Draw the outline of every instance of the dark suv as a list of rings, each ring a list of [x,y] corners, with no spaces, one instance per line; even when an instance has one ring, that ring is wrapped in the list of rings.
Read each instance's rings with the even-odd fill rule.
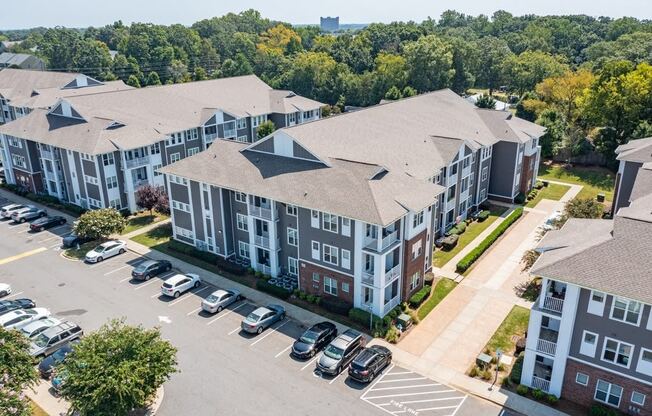
[[[313,357],[316,353],[322,349],[337,336],[337,328],[332,322],[321,322],[314,325],[302,334],[294,343],[292,347],[291,354],[296,357],[301,359]]]
[[[324,349],[323,353],[317,363],[317,369],[323,373],[331,375],[337,375],[349,364],[363,347],[365,342],[361,333],[351,329],[348,329],[335,339]]]
[[[364,383],[372,381],[375,377],[378,374],[391,363],[392,357],[391,351],[385,347],[377,345],[366,348],[356,356],[349,369],[349,376],[358,381]]]

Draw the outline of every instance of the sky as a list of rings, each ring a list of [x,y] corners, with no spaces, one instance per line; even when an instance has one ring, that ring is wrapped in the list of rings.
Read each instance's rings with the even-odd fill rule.
[[[632,16],[641,19],[652,19],[652,0],[457,0],[453,1],[431,0],[341,0],[313,1],[249,0],[109,0],[100,2],[96,0],[3,0],[4,5],[0,5],[0,29],[15,29],[42,26],[50,27],[55,26],[77,27],[102,26],[121,19],[124,23],[139,22],[149,22],[163,24],[180,23],[189,25],[198,20],[253,8],[259,10],[264,17],[296,24],[318,24],[320,16],[340,16],[340,23],[389,22],[399,20],[420,22],[429,17],[438,18],[443,10],[452,9],[471,15],[484,14],[491,15],[495,10],[504,9],[516,15],[531,14],[543,15],[556,14],[585,14],[593,16],[609,16],[613,17]]]

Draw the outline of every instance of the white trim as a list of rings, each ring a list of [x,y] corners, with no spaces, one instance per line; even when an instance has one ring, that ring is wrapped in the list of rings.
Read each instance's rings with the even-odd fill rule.
[[[652,376],[652,362],[649,363],[645,360],[643,360],[643,356],[644,352],[652,353],[652,349],[641,347],[638,359],[637,361],[636,372],[649,376]],[[642,366],[646,367],[647,368],[642,368]]]
[[[627,378],[634,381],[645,384],[645,385],[652,386],[652,382],[628,375],[628,374],[623,372],[610,369],[581,359],[573,356],[568,356],[567,358],[576,362],[578,362],[588,366],[602,370],[621,377]]]
[[[595,388],[594,393],[594,400],[612,407],[619,408],[621,402],[623,398],[624,388],[617,384],[604,380],[598,378]],[[601,382],[608,384],[608,389],[606,393],[606,397],[604,401],[597,398],[598,387]],[[608,399],[611,394],[613,386],[615,386],[621,389],[620,394],[618,397],[618,403],[616,404],[609,403]]]
[[[619,322],[635,326],[639,328],[642,317],[644,305],[643,303],[638,301],[623,297],[613,295],[609,319]],[[639,306],[639,310],[636,324],[628,321],[627,320],[627,315],[631,303],[637,303]],[[623,319],[614,318],[613,314],[615,307],[616,301],[626,303]]]
[[[635,390],[633,390],[630,397],[630,402],[637,406],[645,407],[646,398],[646,394],[640,392]],[[634,395],[637,394],[642,396],[642,402],[636,402],[634,399]]]
[[[595,358],[595,354],[596,352],[599,339],[599,334],[584,330],[582,334],[582,337],[580,341],[580,346],[579,353],[583,355]],[[594,344],[585,343],[586,334],[595,336]]]
[[[351,277],[354,277],[354,275],[350,273],[332,268],[318,263],[301,258],[300,257],[300,262],[307,263],[318,267],[327,270],[334,272],[332,273],[337,273]]]
[[[599,359],[605,362],[629,369],[631,365],[633,357],[635,346],[626,342],[614,338],[606,337],[605,335],[602,350]],[[608,341],[612,341],[617,343],[617,347],[615,352],[614,361],[603,358],[606,351],[606,345]],[[630,354],[626,365],[618,363],[617,361],[620,349],[622,345],[630,347]]]
[[[584,386],[588,386],[590,380],[590,376],[586,374],[581,372],[577,372],[576,375],[575,382],[580,385]],[[578,379],[580,375],[586,377],[586,383],[583,383],[578,380]]]
[[[591,290],[589,294],[589,299],[587,309],[587,313],[599,316],[603,316],[606,302],[606,293],[599,291]],[[602,296],[602,301],[600,302],[593,299],[594,295]]]

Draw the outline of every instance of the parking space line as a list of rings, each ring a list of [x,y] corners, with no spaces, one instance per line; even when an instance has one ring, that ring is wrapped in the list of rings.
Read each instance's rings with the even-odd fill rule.
[[[411,374],[415,374],[414,372],[410,371],[401,371],[403,372],[389,373],[385,374],[388,375],[400,375]]]
[[[457,391],[449,388],[448,390],[432,391],[423,392],[409,393],[393,394],[380,396],[366,397],[364,398],[367,400],[390,397],[405,396],[419,395],[428,394],[437,394],[455,392]]]
[[[237,328],[228,333],[228,335],[232,335],[232,334],[241,330],[241,326],[238,326]]]
[[[52,246],[48,247],[50,249],[54,248],[58,248],[61,247],[61,243],[58,243]]]
[[[360,398],[363,399],[366,394],[371,390],[379,383],[381,382],[386,375],[389,375],[395,366],[395,364],[391,364],[391,365],[385,374],[384,374],[369,387],[363,393]]]
[[[293,345],[293,343],[291,344],[277,354],[276,354],[275,358],[277,358],[284,353],[290,349]]]
[[[415,409],[417,412],[426,411],[437,410],[441,410],[457,408],[459,406],[446,406],[442,407],[433,407],[429,408]]]
[[[47,248],[43,247],[42,247],[6,258],[0,259],[0,265],[2,265],[27,257],[37,254],[44,251],[47,251]]]
[[[61,238],[60,236],[56,235],[39,241],[37,241],[38,244],[50,241],[54,239]]]
[[[467,396],[456,396],[452,397],[441,398],[431,399],[418,400],[406,401],[401,401],[402,404],[410,404],[417,403],[434,402],[438,401],[455,400],[463,399]]]
[[[30,231],[30,227],[27,228],[16,233],[16,234],[20,234],[25,233],[29,231]]]
[[[434,383],[432,384],[413,385],[405,386],[399,386],[391,387],[377,388],[373,390],[375,391],[388,390],[393,390],[409,388],[433,387],[434,387],[442,385],[438,383]]]
[[[300,371],[302,371],[315,362],[321,355],[322,354],[318,354],[303,367],[302,367]]]
[[[203,308],[199,307],[188,313],[187,312],[187,316],[190,316],[191,314],[199,312],[199,311]]]
[[[329,383],[329,385],[334,383],[340,376],[345,373],[345,369],[342,369],[338,375],[332,379]]]
[[[268,333],[263,336],[259,338],[251,344],[250,343],[250,347],[252,347],[263,340],[267,337],[275,332],[289,322],[289,319],[286,319],[286,320],[276,327],[268,331]]]
[[[241,307],[248,304],[248,302],[242,302],[241,304],[230,310],[224,313],[212,320],[207,323],[206,325],[210,325],[217,321],[225,316],[226,316],[235,311]]]
[[[468,396],[468,395],[469,394],[465,395],[461,402],[459,404],[457,408],[450,416],[455,416],[464,403]],[[503,411],[504,413],[504,410]]]
[[[67,227],[67,225],[61,225],[50,229],[49,232],[52,232],[59,229]],[[60,237],[59,235],[58,237]]]
[[[128,267],[131,267],[131,265],[127,265],[129,264],[123,266],[108,272],[103,275],[106,276],[116,272],[124,269]]]
[[[132,279],[132,276],[127,276],[129,277],[124,278],[119,281],[119,283],[123,283],[124,282]]]
[[[162,296],[162,294],[160,290],[154,294],[150,296],[150,298],[154,298]]]
[[[148,282],[146,282],[137,286],[134,290],[139,290],[152,284],[157,282],[158,279],[153,279]]]
[[[379,383],[383,383],[400,382],[407,381],[422,380],[427,378],[425,377],[416,377],[412,378],[397,379],[389,380],[385,380],[379,381]]]
[[[192,298],[189,294],[188,296],[181,297],[169,303],[168,302],[168,307],[174,306],[182,301],[187,299]],[[198,294],[203,292],[208,289],[212,289],[212,287],[208,286],[207,286],[195,292],[190,291],[189,293],[191,294],[198,295]]]
[[[17,292],[5,297],[4,300],[8,300],[8,299],[16,297],[22,294],[24,292],[22,291],[18,292]]]

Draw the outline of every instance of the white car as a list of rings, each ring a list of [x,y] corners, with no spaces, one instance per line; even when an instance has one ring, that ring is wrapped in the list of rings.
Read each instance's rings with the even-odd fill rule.
[[[176,274],[165,281],[162,286],[161,289],[162,294],[166,296],[177,298],[183,293],[193,288],[199,287],[201,283],[201,280],[199,276],[195,274]]]
[[[541,228],[547,231],[553,230],[555,228],[555,224],[563,215],[561,211],[554,211],[545,221],[541,226]]]
[[[119,240],[112,240],[104,243],[98,246],[92,250],[87,253],[85,257],[85,261],[91,263],[95,263],[100,262],[106,259],[126,252],[127,245],[125,241]]]
[[[42,319],[32,322],[22,327],[20,331],[24,336],[30,339],[34,338],[47,329],[62,323],[59,319],[51,317],[50,318]]]
[[[10,204],[3,206],[0,210],[0,217],[3,218],[11,218],[12,213],[25,207],[25,205],[19,204]]]
[[[50,316],[50,311],[45,308],[35,308],[31,309],[22,309],[13,311],[5,314],[0,317],[0,324],[6,329],[19,329],[24,326],[35,321],[47,318]]]
[[[7,296],[12,293],[12,289],[10,285],[9,284],[1,283],[0,284],[0,298]]]
[[[207,298],[202,301],[201,306],[204,311],[212,314],[214,313],[221,312],[225,308],[233,303],[242,299],[241,293],[237,290],[224,290],[220,289],[210,294]]]

